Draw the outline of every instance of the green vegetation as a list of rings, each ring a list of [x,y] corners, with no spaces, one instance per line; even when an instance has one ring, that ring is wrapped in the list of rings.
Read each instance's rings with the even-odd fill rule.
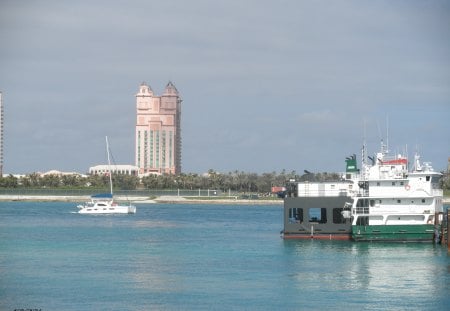
[[[441,188],[444,189],[444,195],[449,196],[450,196],[450,174],[446,174],[441,180]]]
[[[444,191],[444,197],[450,197],[450,172],[448,171],[445,173],[443,173],[443,177],[441,180],[441,187]]]
[[[146,190],[150,189],[169,190],[181,190],[214,189],[224,193],[231,191],[234,193],[249,193],[270,194],[272,186],[284,186],[287,180],[291,179],[295,179],[299,181],[323,181],[340,180],[340,175],[336,173],[308,173],[300,175],[293,171],[288,173],[284,170],[279,173],[274,172],[261,174],[236,171],[223,174],[210,169],[206,174],[201,175],[193,173],[184,173],[177,175],[151,175],[143,177],[140,180],[137,176],[123,175],[113,175],[114,190]],[[42,176],[36,173],[32,173],[21,178],[17,178],[12,175],[0,178],[0,188],[7,189],[17,188],[30,189],[73,189],[84,190],[105,189],[109,189],[109,179],[107,175],[89,175],[85,177],[78,175],[46,175]],[[444,196],[450,197],[450,175],[445,173],[441,181],[441,185],[444,190]]]
[[[284,170],[279,173],[274,172],[261,174],[236,171],[223,174],[210,169],[207,174],[201,175],[193,173],[184,173],[177,175],[151,175],[143,177],[140,180],[137,176],[123,175],[113,175],[114,190],[174,189],[188,190],[203,189],[216,189],[224,192],[229,191],[247,193],[271,193],[271,186],[284,186],[287,180],[291,179],[315,181],[337,180],[341,177],[335,173],[324,173],[299,175],[294,171],[288,173]],[[0,188],[67,189],[108,189],[109,179],[107,175],[91,175],[84,177],[77,175],[46,175],[42,176],[36,173],[32,173],[21,178],[17,178],[11,175],[6,177],[0,178]]]

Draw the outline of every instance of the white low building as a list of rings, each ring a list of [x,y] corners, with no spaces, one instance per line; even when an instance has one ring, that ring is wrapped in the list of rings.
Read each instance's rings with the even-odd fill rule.
[[[111,168],[107,165],[95,165],[97,166],[90,167],[89,170],[89,174],[94,175],[102,175],[106,174],[111,170],[112,174],[130,175],[137,176],[139,168],[137,166],[127,165],[111,165]]]
[[[51,170],[44,173],[39,173],[41,172],[37,173],[42,177],[50,175],[63,176],[68,176],[75,175],[79,176],[86,177],[85,175],[75,172],[65,172],[57,170]]]

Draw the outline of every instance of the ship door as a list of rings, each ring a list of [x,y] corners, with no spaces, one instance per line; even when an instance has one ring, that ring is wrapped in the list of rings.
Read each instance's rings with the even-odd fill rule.
[[[327,223],[327,212],[326,208],[309,208],[308,211],[308,218],[310,226],[310,233],[312,237],[315,233],[320,233],[324,227],[322,226]]]
[[[366,228],[369,224],[369,217],[367,216],[358,216],[357,220],[356,221],[356,231],[359,235],[359,232],[365,232]]]

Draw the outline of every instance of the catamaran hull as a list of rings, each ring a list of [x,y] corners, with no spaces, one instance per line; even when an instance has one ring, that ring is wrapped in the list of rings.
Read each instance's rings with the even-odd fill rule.
[[[375,241],[398,242],[432,242],[435,237],[435,226],[427,224],[425,225],[380,225],[360,226],[356,225],[352,226],[352,239],[355,241]]]
[[[87,208],[81,208],[78,212],[78,213],[83,214],[135,214],[136,212],[136,207],[134,206],[115,206],[113,207],[109,207],[95,208],[91,207]]]

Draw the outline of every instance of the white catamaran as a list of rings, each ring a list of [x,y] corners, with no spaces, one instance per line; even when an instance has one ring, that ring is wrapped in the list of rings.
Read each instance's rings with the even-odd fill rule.
[[[132,214],[136,213],[136,207],[130,204],[128,205],[120,205],[114,201],[113,190],[112,175],[111,170],[110,157],[108,139],[106,136],[106,144],[108,163],[108,170],[110,189],[110,193],[98,194],[91,196],[91,201],[85,203],[77,206],[79,209],[78,213],[83,214]]]

